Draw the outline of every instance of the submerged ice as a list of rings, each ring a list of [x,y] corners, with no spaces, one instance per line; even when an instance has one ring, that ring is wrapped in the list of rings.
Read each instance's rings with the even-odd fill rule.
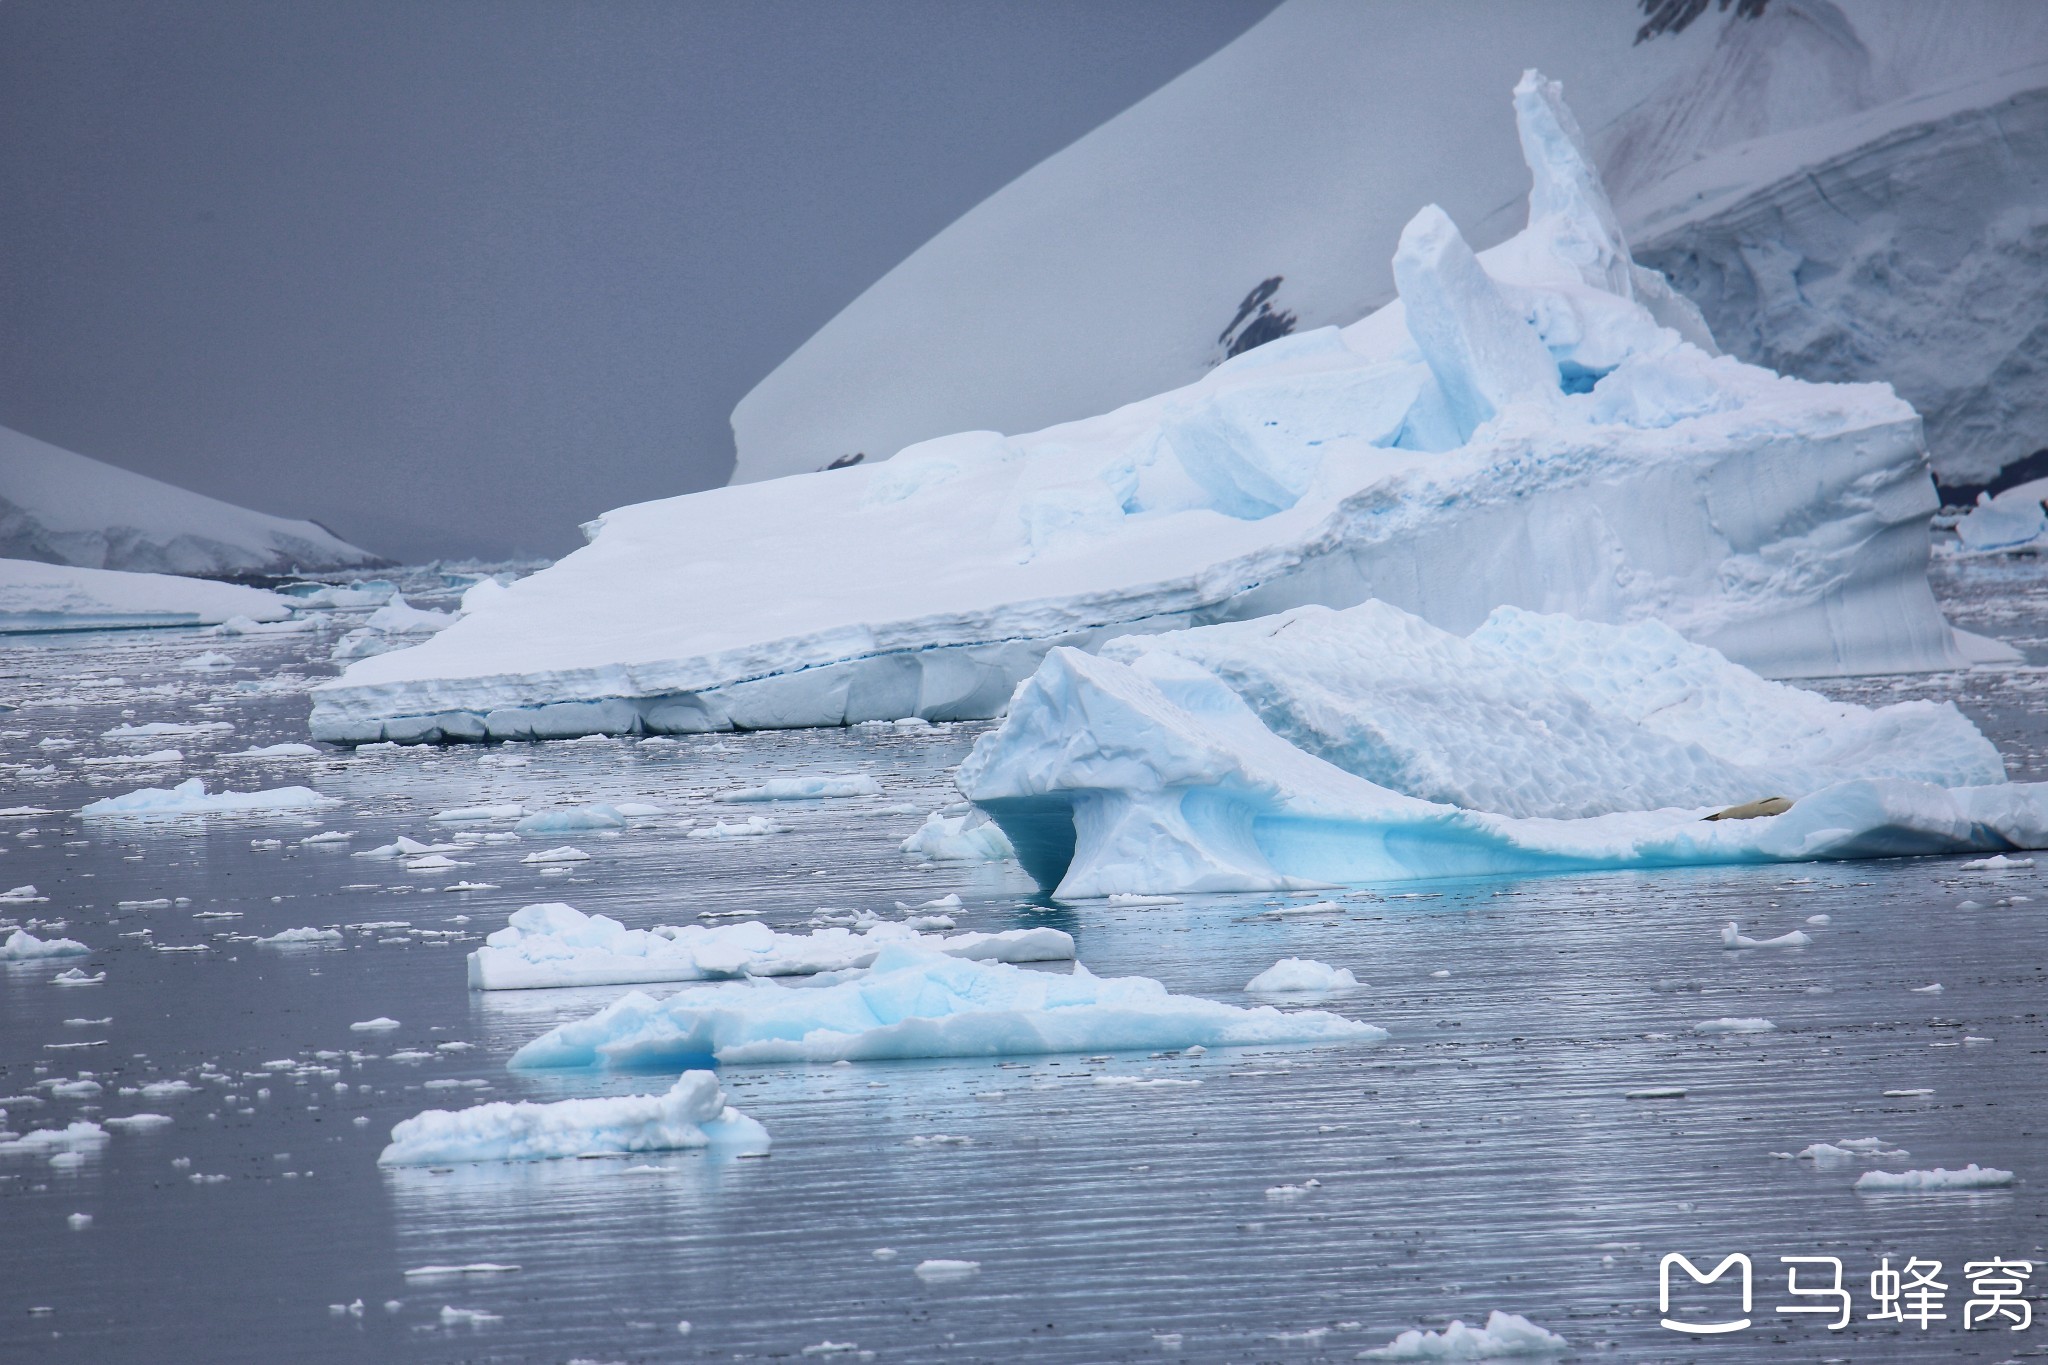
[[[1927,516],[1936,508],[1915,413],[1883,385],[1809,385],[1715,354],[1700,316],[1655,273],[1636,267],[1557,86],[1529,72],[1514,99],[1533,188],[1525,231],[1476,255],[1440,209],[1418,213],[1393,260],[1400,298],[1351,326],[1299,332],[1229,359],[1189,386],[1033,434],[967,432],[921,443],[884,462],[621,508],[593,524],[588,547],[487,599],[425,644],[360,661],[315,692],[315,737],[357,741],[552,737],[994,716],[1050,649],[1318,605],[1345,607],[1376,598],[1462,634],[1504,603],[1617,623],[1654,619],[1765,674],[1799,676],[1954,667],[1991,647],[1950,631],[1926,586]],[[641,606],[652,591],[698,604],[651,620]]]

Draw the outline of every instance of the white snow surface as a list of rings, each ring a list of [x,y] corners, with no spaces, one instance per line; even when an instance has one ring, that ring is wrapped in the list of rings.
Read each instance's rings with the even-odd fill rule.
[[[537,1102],[494,1102],[459,1111],[429,1110],[396,1125],[379,1165],[430,1165],[491,1161],[524,1161],[702,1148],[755,1152],[768,1150],[771,1139],[760,1123],[730,1106],[712,1071],[686,1071],[666,1093]]]
[[[1377,1041],[1386,1031],[1322,1011],[1281,1012],[1269,1006],[1246,1009],[1170,992],[1151,978],[1099,978],[1077,963],[1070,975],[951,957],[904,942],[886,946],[866,973],[826,986],[790,987],[759,979],[687,988],[659,1001],[637,990],[584,1019],[561,1025],[521,1048],[510,1064],[517,1067],[662,1068],[709,1058],[728,1064],[1008,1056],[1232,1045]]]
[[[374,564],[378,557],[337,538],[314,522],[281,518],[230,504],[79,455],[10,429],[0,427],[0,556],[87,568],[181,575],[279,574],[297,570],[324,570]]]
[[[299,813],[339,804],[337,800],[300,785],[252,792],[221,791],[208,794],[204,780],[194,777],[171,788],[145,788],[124,795],[91,802],[81,809],[81,815],[92,817],[132,817],[219,814],[258,815]]]
[[[0,634],[147,627],[214,625],[240,616],[269,622],[290,616],[288,601],[264,589],[163,574],[58,565],[0,557]]]
[[[1403,1332],[1385,1346],[1361,1353],[1361,1358],[1389,1360],[1461,1361],[1556,1355],[1570,1350],[1568,1341],[1520,1315],[1494,1310],[1483,1327],[1471,1327],[1456,1318],[1441,1332],[1412,1329]]]
[[[1395,654],[1434,629],[1380,607],[1202,629],[1113,649],[1131,661],[1057,648],[1014,696],[1002,725],[980,738],[955,778],[960,791],[1004,827],[1026,871],[1061,898],[1249,890],[1526,871],[2004,850],[2048,844],[2048,786],[2006,784],[1995,754],[1961,717],[1940,710],[1849,709],[1718,666],[1690,676],[1652,726],[1633,720],[1659,692],[1655,653],[1635,650],[1642,627],[1603,627],[1515,612],[1480,630],[1522,639],[1532,691],[1490,690],[1487,674],[1439,674],[1451,705],[1436,713],[1418,690],[1408,706],[1379,707],[1379,671],[1359,642],[1384,637]],[[1790,811],[1761,819],[1706,821],[1718,807],[1770,793],[1797,797]],[[1894,727],[1929,736],[1926,756],[1866,743]],[[1548,634],[1573,646],[1549,658],[1539,646]],[[1536,718],[1549,714],[1559,728],[1542,739]],[[1280,677],[1297,658],[1302,678]],[[1723,725],[1747,706],[1743,727]],[[1261,709],[1290,730],[1276,734]],[[1347,683],[1341,660],[1359,664]]]
[[[1915,413],[1883,385],[1808,385],[1716,355],[1699,317],[1653,273],[1636,268],[1557,86],[1528,72],[1514,96],[1532,188],[1525,230],[1477,257],[1436,205],[1414,216],[1394,258],[1402,298],[1348,327],[1307,330],[1236,356],[1182,387],[1082,420],[1019,436],[972,430],[923,442],[886,463],[710,491],[616,510],[592,524],[587,547],[493,596],[421,646],[361,660],[314,692],[313,736],[351,741],[554,737],[992,716],[1049,648],[1271,613],[1307,603],[1344,607],[1377,597],[1463,633],[1504,603],[1617,623],[1654,618],[1749,665],[1781,677],[1956,667],[1967,657],[1926,587],[1927,517],[1935,508]],[[692,610],[649,614],[649,595]]]
[[[859,932],[832,926],[804,934],[783,934],[756,920],[718,926],[688,925],[630,929],[606,915],[587,915],[562,902],[524,906],[468,956],[470,987],[484,990],[655,983],[803,975],[870,967],[888,944],[906,944],[959,958],[1016,963],[1066,961],[1075,958],[1074,940],[1063,931],[1046,927],[947,936],[922,934],[900,923],[873,920]]]

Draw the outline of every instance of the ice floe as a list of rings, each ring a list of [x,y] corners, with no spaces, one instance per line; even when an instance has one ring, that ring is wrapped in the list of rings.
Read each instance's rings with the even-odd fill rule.
[[[1853,1188],[1862,1192],[1935,1192],[2006,1187],[2015,1183],[2015,1173],[2006,1170],[1980,1167],[1974,1162],[1958,1170],[1939,1168],[1898,1172],[1869,1171],[1859,1176]]]
[[[921,827],[900,843],[901,852],[936,862],[994,862],[1014,858],[1014,850],[1001,829],[983,812],[971,810],[950,815],[940,811],[930,813]]]
[[[520,861],[525,864],[543,865],[554,864],[567,864],[588,861],[590,857],[588,853],[573,846],[563,845],[529,854]]]
[[[457,1111],[430,1110],[397,1124],[379,1165],[433,1165],[463,1162],[557,1159],[709,1147],[736,1152],[765,1152],[771,1143],[761,1124],[729,1105],[712,1072],[687,1070],[666,1093],[563,1100],[551,1103],[497,1102]]]
[[[1249,1009],[1171,993],[1154,979],[1097,977],[1078,964],[1069,975],[998,963],[963,960],[904,944],[890,944],[863,975],[824,986],[798,989],[759,979],[683,989],[661,1001],[634,991],[588,1018],[558,1026],[515,1053],[514,1067],[670,1067],[708,1058],[724,1063],[822,1062],[932,1057],[1000,1056],[1233,1045],[1375,1041],[1387,1035],[1374,1026],[1318,1011],[1282,1012],[1268,1005]]]
[[[755,802],[851,798],[879,795],[880,789],[873,776],[861,775],[827,775],[770,779],[758,785],[724,792],[717,799],[727,802]]]
[[[1186,387],[1032,434],[969,431],[925,441],[881,462],[618,508],[593,524],[591,544],[500,593],[418,647],[363,660],[314,692],[313,735],[329,739],[486,739],[992,717],[1050,648],[1318,603],[1342,607],[1378,597],[1462,633],[1508,602],[1619,623],[1654,617],[1756,669],[1783,677],[1947,668],[2010,650],[1951,631],[1925,584],[1931,490],[1917,415],[1883,384],[1810,385],[1716,354],[1698,314],[1655,273],[1637,268],[1556,85],[1528,72],[1514,98],[1533,187],[1525,230],[1477,257],[1439,209],[1418,213],[1394,258],[1401,298],[1350,326],[1308,329],[1229,358]],[[698,602],[699,610],[651,617],[641,606],[650,590]],[[737,586],[706,598],[707,565]]]
[[[1361,1353],[1363,1359],[1427,1361],[1463,1361],[1559,1355],[1571,1350],[1567,1340],[1522,1316],[1494,1310],[1483,1327],[1471,1327],[1456,1318],[1441,1332],[1412,1329],[1403,1332],[1387,1345]]]
[[[338,929],[310,927],[299,927],[284,930],[255,940],[262,945],[283,946],[325,944],[337,944],[343,941],[343,935]]]
[[[279,622],[290,616],[290,605],[273,593],[252,587],[155,573],[137,573],[0,559],[0,633],[213,625],[239,616]]]
[[[1767,948],[1788,948],[1809,946],[1813,941],[1811,936],[1800,930],[1795,930],[1767,939],[1759,939],[1741,934],[1738,922],[1730,921],[1721,931],[1721,941],[1725,949],[1733,950]]]
[[[301,785],[253,792],[222,791],[209,794],[203,779],[194,777],[168,789],[152,787],[90,803],[79,812],[86,817],[142,817],[164,815],[196,815],[217,814],[256,815],[292,813],[320,809],[340,802]]]
[[[757,921],[712,927],[693,925],[630,929],[606,915],[587,915],[564,903],[546,903],[520,908],[469,957],[470,987],[485,990],[652,983],[804,975],[869,967],[887,945],[908,944],[959,958],[1016,963],[1067,961],[1076,956],[1072,937],[1046,926],[944,937],[921,934],[903,924],[872,919],[859,932],[832,926],[801,935],[780,933]]]

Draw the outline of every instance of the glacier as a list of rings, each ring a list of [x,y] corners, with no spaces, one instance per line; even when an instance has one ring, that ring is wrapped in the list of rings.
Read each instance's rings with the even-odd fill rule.
[[[239,618],[260,622],[284,620],[292,615],[289,602],[277,594],[258,588],[165,574],[54,565],[18,558],[0,558],[0,634],[204,625],[217,625]]]
[[[606,915],[588,915],[562,902],[524,906],[468,956],[470,988],[492,990],[635,984],[807,975],[871,967],[886,946],[899,943],[963,959],[1012,963],[1069,961],[1075,957],[1075,941],[1063,931],[1046,927],[947,936],[922,934],[904,924],[873,920],[857,932],[844,927],[825,927],[806,934],[778,933],[759,920],[713,927],[693,925],[630,929]]]
[[[1380,602],[1341,611],[1307,607],[1268,619],[1116,641],[1099,655],[1057,648],[1018,690],[1000,727],[980,738],[955,777],[960,791],[1005,830],[1025,871],[1060,898],[1287,889],[1450,876],[2005,850],[2048,845],[2048,784],[2009,784],[1997,752],[1952,705],[1910,702],[1874,709],[1839,703],[1755,676],[1653,622],[1617,627],[1503,608],[1463,639]],[[1791,797],[1789,808],[1761,818],[1706,818],[1765,796]]]
[[[993,717],[1050,649],[1266,615],[1305,604],[1391,603],[1446,629],[1469,631],[1503,603],[1615,623],[1653,618],[1759,672],[1790,677],[1951,668],[2010,652],[1950,629],[1927,588],[1928,516],[1936,507],[1915,412],[1883,384],[1807,385],[1717,354],[1696,309],[1635,263],[1559,85],[1529,71],[1515,89],[1514,109],[1532,187],[1523,231],[1479,254],[1435,205],[1412,218],[1393,256],[1401,297],[1352,325],[1296,333],[1230,359],[1187,386],[1087,419],[1020,436],[971,431],[920,443],[887,463],[732,487],[619,509],[593,523],[584,549],[482,601],[424,644],[358,661],[314,692],[313,736],[343,742],[515,739]]]
[[[390,1143],[377,1159],[382,1166],[437,1165],[494,1161],[531,1161],[704,1148],[754,1154],[768,1150],[771,1139],[760,1123],[728,1104],[713,1072],[687,1071],[663,1094],[569,1099],[555,1102],[493,1102],[463,1110],[429,1110],[393,1126]]]
[[[378,556],[343,541],[314,522],[289,519],[253,511],[67,451],[8,428],[0,427],[0,557],[95,569],[210,577],[283,574],[363,567],[384,563]]]
[[[950,430],[1033,430],[1193,381],[1225,355],[1274,335],[1348,321],[1389,299],[1391,281],[1362,264],[1386,260],[1412,205],[1439,201],[1481,246],[1510,236],[1519,169],[1488,117],[1487,97],[1531,64],[1565,80],[1637,255],[1694,294],[1724,345],[1741,358],[1810,380],[1889,380],[1927,416],[1933,462],[1948,481],[2041,446],[2048,374],[2039,363],[2048,153],[2040,119],[2048,84],[2048,9],[2025,0],[1782,0],[1734,9],[1699,5],[1681,30],[1638,42],[1638,5],[1527,6],[1290,0],[1215,55],[990,195],[879,279],[758,384],[734,409],[735,482],[755,482],[862,456],[867,464]]]
[[[1203,1046],[1381,1041],[1388,1034],[1375,1026],[1321,1011],[1282,1012],[1270,1006],[1247,1008],[1171,993],[1159,982],[1143,977],[1101,978],[1077,963],[1071,974],[1056,974],[995,962],[964,960],[902,942],[885,946],[866,972],[824,986],[790,987],[759,979],[688,988],[659,1001],[636,990],[586,1018],[560,1025],[522,1047],[509,1062],[515,1068],[600,1067],[615,1069],[666,1069],[711,1059],[723,1064],[859,1061],[919,1058],[1020,1056],[1075,1052],[1176,1049]]]

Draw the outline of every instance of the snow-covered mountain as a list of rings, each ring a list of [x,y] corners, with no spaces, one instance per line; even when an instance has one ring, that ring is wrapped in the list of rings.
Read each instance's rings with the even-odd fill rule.
[[[211,577],[330,570],[379,564],[379,557],[343,541],[312,521],[282,518],[240,507],[76,454],[0,426],[0,557],[90,568]]]
[[[1415,204],[1440,203],[1481,248],[1517,230],[1523,174],[1499,95],[1531,64],[1562,80],[1639,256],[1694,292],[1727,350],[1805,379],[1891,381],[1927,415],[1934,466],[1961,480],[2048,443],[2048,374],[2039,337],[2048,219],[2041,109],[2048,86],[2048,6],[2028,0],[1795,0],[1649,7],[1694,18],[1680,29],[1642,37],[1644,13],[1621,0],[1504,5],[1453,0],[1291,0],[1227,48],[989,197],[867,290],[750,393],[735,410],[736,484],[891,454],[908,444],[958,430],[1030,431],[1187,383],[1250,342],[1359,317],[1394,296],[1385,261]]]

